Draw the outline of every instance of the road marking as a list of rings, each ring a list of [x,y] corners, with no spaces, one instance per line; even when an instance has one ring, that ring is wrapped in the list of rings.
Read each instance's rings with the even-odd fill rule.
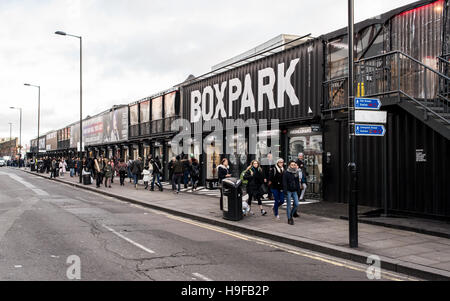
[[[205,281],[212,281],[214,280],[210,279],[203,275],[198,273],[194,273],[191,275],[195,275],[194,276],[201,279]]]
[[[143,208],[156,214],[163,215],[171,219],[203,228],[241,239],[242,240],[255,242],[255,243],[284,251],[296,255],[327,263],[333,265],[357,271],[366,273],[367,267],[363,265],[352,264],[347,262],[338,260],[338,259],[304,250],[302,251],[295,250],[285,246],[278,245],[272,242],[238,233],[233,232],[214,226],[208,225],[188,219],[172,215],[164,212],[160,212],[155,210],[146,208],[138,205],[131,205],[133,206]],[[393,281],[418,280],[411,277],[406,277],[394,274],[387,271],[382,271],[382,277]]]
[[[6,175],[8,176],[12,179],[20,183],[26,187],[30,189],[35,193],[40,196],[49,196],[49,194],[41,189],[36,188],[34,185],[26,181],[21,177],[15,174],[0,172],[1,175]]]
[[[153,254],[155,254],[155,252],[134,241],[128,238],[117,232],[111,228],[105,225],[102,225],[103,227],[107,229],[114,234],[119,237],[130,243],[139,248],[143,250],[148,253]]]

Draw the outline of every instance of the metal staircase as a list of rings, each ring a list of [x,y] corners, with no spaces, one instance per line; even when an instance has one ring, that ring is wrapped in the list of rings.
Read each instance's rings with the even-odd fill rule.
[[[397,104],[398,105],[422,121],[448,139],[450,139],[450,79],[449,74],[450,64],[448,60],[450,55],[440,57],[438,58],[439,71],[400,51],[393,51],[388,53],[360,60],[355,63],[355,73],[357,76],[356,80],[358,84],[358,95],[366,97],[374,97],[382,99],[383,105]]]

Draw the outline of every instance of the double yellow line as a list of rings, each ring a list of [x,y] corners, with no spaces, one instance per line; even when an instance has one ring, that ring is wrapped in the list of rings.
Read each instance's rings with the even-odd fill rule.
[[[132,204],[132,206],[142,208],[155,214],[162,215],[173,220],[189,224],[220,233],[243,240],[257,243],[257,244],[266,246],[280,250],[289,253],[319,261],[333,265],[365,273],[367,268],[362,265],[351,264],[347,262],[340,261],[333,259],[311,252],[294,250],[285,246],[278,245],[268,241],[258,238],[245,235],[214,226],[191,220],[186,218],[175,216],[171,214],[155,210]],[[416,280],[417,279],[402,276],[392,273],[383,270],[381,273],[382,278],[394,281]]]

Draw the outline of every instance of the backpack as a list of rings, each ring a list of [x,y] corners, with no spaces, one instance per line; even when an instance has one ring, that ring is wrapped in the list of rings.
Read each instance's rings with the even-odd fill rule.
[[[248,184],[248,180],[245,179],[244,176],[247,170],[245,170],[240,174],[240,178],[243,184],[246,185]]]

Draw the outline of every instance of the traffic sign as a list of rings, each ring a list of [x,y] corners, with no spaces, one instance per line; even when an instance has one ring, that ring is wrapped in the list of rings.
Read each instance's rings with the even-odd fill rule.
[[[384,126],[382,125],[359,124],[358,124],[356,124],[355,127],[355,135],[358,136],[381,136],[379,137],[385,136],[386,130]]]
[[[379,111],[359,110],[355,110],[355,122],[368,123],[380,123],[385,124],[387,121],[387,112],[385,111]]]
[[[379,99],[363,98],[355,98],[355,109],[375,110],[379,110],[381,106],[381,102]]]

